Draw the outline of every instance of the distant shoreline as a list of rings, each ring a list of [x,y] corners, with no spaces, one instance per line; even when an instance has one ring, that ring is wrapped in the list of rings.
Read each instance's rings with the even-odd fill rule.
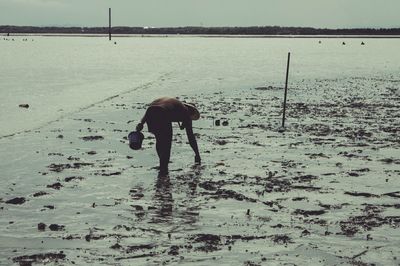
[[[254,38],[258,37],[261,38],[400,38],[400,28],[358,28],[336,29],[323,29],[307,27],[290,27],[268,26],[240,27],[165,27],[161,28],[143,27],[134,27],[116,26],[111,28],[112,35],[119,37],[157,37],[166,36],[171,37],[175,36],[226,37],[231,38],[236,37],[243,38],[247,37]],[[99,37],[108,36],[109,32],[109,27],[42,27],[22,26],[0,25],[0,34],[21,35],[30,35],[32,34],[44,36],[68,36]]]
[[[303,39],[319,38],[323,39],[338,38],[355,39],[353,38],[362,39],[400,39],[400,35],[212,35],[190,34],[127,34],[112,34],[112,37],[121,38],[191,38],[195,37],[208,38],[293,38],[298,39],[305,38]],[[108,34],[87,34],[65,33],[13,33],[8,37],[29,36],[54,37],[77,37],[100,38],[108,38]],[[7,37],[7,34],[1,33],[0,36]]]

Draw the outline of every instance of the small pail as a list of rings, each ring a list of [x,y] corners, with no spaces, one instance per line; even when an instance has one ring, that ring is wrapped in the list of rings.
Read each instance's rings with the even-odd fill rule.
[[[129,133],[128,137],[129,143],[129,147],[134,150],[138,150],[141,149],[143,138],[144,140],[144,135],[140,132],[134,131],[130,133]]]

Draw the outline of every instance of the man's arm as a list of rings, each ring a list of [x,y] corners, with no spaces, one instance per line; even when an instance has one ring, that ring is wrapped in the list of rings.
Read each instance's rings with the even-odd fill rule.
[[[146,121],[146,118],[147,110],[145,114],[139,123],[136,127],[137,132],[138,131],[142,131],[143,130],[143,126]]]
[[[194,135],[192,125],[192,121],[190,120],[184,122],[184,125],[186,129],[186,133],[188,138],[189,143],[191,147],[195,153],[195,162],[197,163],[201,163],[201,159],[200,156],[196,139]]]

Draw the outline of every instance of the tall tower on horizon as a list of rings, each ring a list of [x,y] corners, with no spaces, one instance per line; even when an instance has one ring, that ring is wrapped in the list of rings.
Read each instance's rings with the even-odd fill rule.
[[[111,42],[111,26],[112,28],[111,23],[111,8],[109,8],[109,39]]]

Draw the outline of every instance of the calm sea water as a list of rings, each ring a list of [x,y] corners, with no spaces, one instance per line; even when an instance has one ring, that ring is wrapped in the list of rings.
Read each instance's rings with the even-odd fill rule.
[[[160,94],[174,96],[181,93],[190,93],[198,91],[213,91],[270,85],[283,85],[285,76],[287,55],[288,51],[292,53],[290,78],[291,82],[310,79],[330,79],[353,76],[358,77],[389,75],[400,71],[400,55],[397,51],[400,44],[400,39],[331,39],[221,38],[188,37],[114,38],[112,42],[100,37],[21,37],[0,38],[0,136],[6,135],[25,130],[30,130],[109,97],[147,84],[146,91],[136,91],[156,97]],[[30,109],[22,109],[17,106],[23,103],[30,104]],[[366,45],[361,46],[363,40]]]

